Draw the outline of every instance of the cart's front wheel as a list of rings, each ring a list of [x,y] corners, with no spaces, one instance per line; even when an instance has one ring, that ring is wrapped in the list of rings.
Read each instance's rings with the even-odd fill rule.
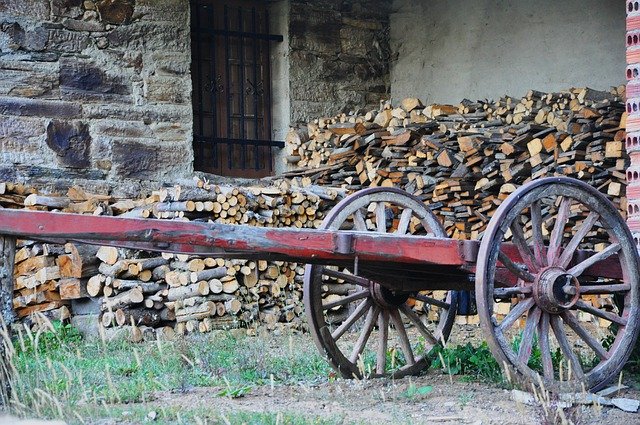
[[[407,292],[393,290],[366,276],[366,265],[349,267],[307,265],[304,278],[304,299],[308,322],[315,341],[321,352],[325,353],[332,366],[345,378],[388,375],[398,377],[418,373],[428,365],[429,353],[435,346],[448,338],[456,312],[456,293],[451,291]],[[368,231],[401,235],[416,234],[446,237],[444,230],[431,211],[417,198],[397,189],[389,188],[373,188],[360,191],[342,200],[325,219],[321,228],[337,230]]]
[[[499,207],[491,220],[483,237],[477,260],[476,289],[477,304],[483,330],[494,356],[517,376],[555,391],[582,389],[597,390],[616,377],[631,353],[637,337],[640,318],[638,285],[640,280],[638,253],[628,227],[613,204],[591,186],[573,179],[563,178],[548,178],[532,182],[518,189]],[[613,298],[623,300],[623,308],[617,308]]]

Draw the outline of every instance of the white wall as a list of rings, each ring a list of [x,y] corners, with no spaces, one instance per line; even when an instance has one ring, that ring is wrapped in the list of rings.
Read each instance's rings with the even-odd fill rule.
[[[522,97],[529,89],[551,91],[583,86],[604,89],[624,83],[625,61],[625,2],[618,0],[465,0],[394,0],[391,17],[391,49],[399,55],[391,68],[391,92],[394,103],[405,97],[418,97],[429,102],[458,102],[463,99],[496,98],[505,94]]]
[[[271,63],[272,91],[271,95],[272,109],[272,140],[284,141],[289,128],[291,114],[290,110],[289,77],[289,37],[288,33],[289,15],[289,1],[283,0],[276,0],[271,3],[269,10],[271,33],[283,35],[284,41],[280,43],[271,43]],[[273,148],[274,156],[274,161],[273,165],[275,174],[280,174],[287,170],[283,158],[286,154],[286,149]]]

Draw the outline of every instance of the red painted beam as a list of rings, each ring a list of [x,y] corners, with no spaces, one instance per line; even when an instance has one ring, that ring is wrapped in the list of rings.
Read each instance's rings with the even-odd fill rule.
[[[305,229],[273,228],[231,225],[209,223],[138,219],[17,210],[0,210],[0,234],[40,240],[77,241],[94,244],[137,248],[158,251],[217,255],[238,258],[274,258],[305,262],[337,261],[352,260],[357,256],[361,261],[377,261],[461,266],[475,261],[478,241],[463,241],[441,238],[430,238],[418,236],[398,236],[367,232],[353,232]]]

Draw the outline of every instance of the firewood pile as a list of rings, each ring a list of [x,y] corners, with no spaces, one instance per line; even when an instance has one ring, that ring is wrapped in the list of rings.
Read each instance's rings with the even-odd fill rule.
[[[90,298],[100,299],[100,321],[105,328],[130,326],[134,340],[159,336],[170,338],[176,333],[205,332],[215,329],[242,326],[253,328],[260,323],[268,329],[283,327],[298,329],[303,326],[302,287],[303,265],[278,261],[252,261],[153,253],[109,247],[93,247],[68,243],[63,246],[21,240],[16,253],[14,306],[18,316],[27,323],[37,325],[40,314],[51,320],[63,320],[70,317],[71,300]],[[89,194],[74,186],[63,196],[41,195],[35,189],[13,184],[0,185],[0,204],[6,208],[18,208],[128,217],[207,221],[275,227],[317,227],[328,209],[344,196],[344,190],[312,186],[296,187],[285,181],[276,186],[235,188],[209,185],[200,179],[196,185],[161,189],[140,200],[114,199],[109,196]]]
[[[284,174],[289,179],[265,181],[266,186],[237,187],[213,185],[198,179],[191,185],[165,187],[138,199],[121,199],[109,195],[88,193],[75,185],[63,194],[44,194],[22,184],[0,183],[0,205],[4,207],[126,217],[205,221],[259,226],[317,228],[326,214],[344,195],[368,186],[398,186],[419,197],[437,214],[452,238],[479,240],[494,210],[515,189],[529,180],[551,175],[564,175],[579,178],[607,195],[626,214],[624,135],[624,86],[608,92],[581,89],[549,94],[531,91],[521,99],[505,97],[497,101],[464,101],[457,105],[424,105],[417,99],[404,99],[398,108],[384,102],[378,111],[317,119],[287,134],[287,161],[300,168]],[[295,263],[220,259],[69,244],[62,246],[21,240],[16,251],[14,306],[19,317],[28,324],[37,322],[39,312],[48,319],[64,320],[74,314],[73,303],[79,300],[99,300],[99,320],[106,329],[129,328],[134,341],[236,326],[298,329],[304,326],[302,315],[302,265]],[[590,249],[599,249],[598,234],[592,234]],[[594,297],[592,304],[611,301]],[[580,223],[570,221],[566,231]]]
[[[555,175],[575,177],[587,182],[609,196],[622,213],[626,213],[625,180],[626,157],[624,153],[624,85],[607,92],[584,88],[555,93],[529,92],[521,99],[504,97],[496,101],[463,101],[457,105],[430,105],[425,107],[419,99],[405,98],[397,108],[385,102],[378,111],[316,119],[301,127],[290,131],[287,137],[287,163],[300,168],[284,174],[290,178],[304,178],[316,185],[338,186],[350,191],[372,186],[393,186],[402,188],[422,199],[440,217],[450,237],[461,239],[479,239],[495,209],[516,188],[532,179]]]

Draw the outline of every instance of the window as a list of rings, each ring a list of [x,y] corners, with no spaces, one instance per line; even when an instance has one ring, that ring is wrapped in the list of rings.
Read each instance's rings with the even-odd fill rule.
[[[272,173],[272,147],[282,147],[284,143],[271,141],[271,99],[270,42],[282,41],[282,36],[269,34],[269,19],[266,1],[237,1],[191,0],[192,79],[193,83],[194,142],[195,170],[235,177],[263,177]]]

